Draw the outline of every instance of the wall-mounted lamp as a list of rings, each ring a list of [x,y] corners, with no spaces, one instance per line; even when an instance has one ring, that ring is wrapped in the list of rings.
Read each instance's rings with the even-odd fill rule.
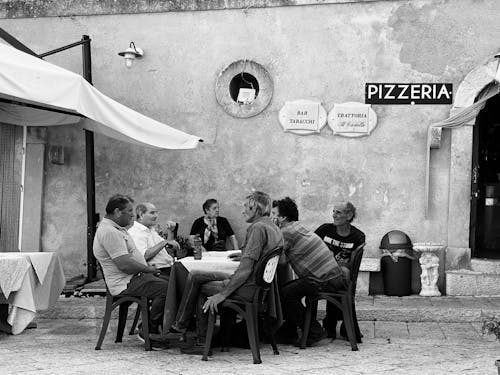
[[[134,60],[143,56],[144,52],[141,48],[135,46],[134,42],[131,42],[128,48],[124,51],[118,53],[118,56],[119,55],[125,58],[125,64],[128,69],[132,66]]]

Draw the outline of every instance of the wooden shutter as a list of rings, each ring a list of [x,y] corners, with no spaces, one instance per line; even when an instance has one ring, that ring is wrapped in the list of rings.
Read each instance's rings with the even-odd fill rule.
[[[19,214],[21,174],[22,140],[22,128],[18,126],[7,125],[0,123],[0,252],[9,252],[18,251]]]

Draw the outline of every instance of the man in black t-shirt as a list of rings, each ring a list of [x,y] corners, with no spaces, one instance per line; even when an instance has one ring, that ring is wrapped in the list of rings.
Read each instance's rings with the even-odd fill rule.
[[[315,232],[327,245],[334,254],[339,265],[349,268],[349,264],[352,252],[360,245],[365,244],[365,234],[357,228],[351,224],[356,214],[356,209],[351,202],[347,202],[334,205],[332,215],[333,219],[333,223],[326,223],[321,225]],[[342,318],[342,313],[334,304],[327,303],[326,315],[323,321],[323,326],[331,339],[336,337],[336,330],[337,320]],[[341,327],[341,335],[346,337],[344,324]]]

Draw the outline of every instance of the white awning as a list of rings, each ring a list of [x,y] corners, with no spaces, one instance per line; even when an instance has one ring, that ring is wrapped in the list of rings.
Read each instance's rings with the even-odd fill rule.
[[[0,123],[34,126],[50,126],[77,123],[85,129],[106,135],[110,137],[133,143],[137,143],[156,148],[169,149],[191,149],[197,146],[201,138],[178,130],[135,111],[113,100],[100,92],[85,80],[82,76],[1,43],[0,44]]]

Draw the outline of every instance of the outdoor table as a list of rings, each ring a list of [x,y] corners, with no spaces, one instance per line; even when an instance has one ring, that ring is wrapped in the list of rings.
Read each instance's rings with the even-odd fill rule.
[[[58,254],[51,252],[36,252],[32,253],[14,252],[0,253],[0,305],[7,305],[2,307],[1,311],[8,312],[7,316],[0,316],[0,328],[15,335],[21,333],[35,317],[37,311],[45,310],[53,306],[56,302],[65,285],[65,278],[63,269]]]
[[[229,255],[235,253],[239,253],[239,249],[230,251],[217,252],[215,251],[202,253],[202,259],[198,260],[191,256],[183,258],[175,262],[171,271],[168,286],[163,321],[163,335],[167,334],[170,327],[176,316],[179,304],[186,286],[190,282],[193,275],[198,273],[211,274],[213,280],[223,280],[230,277],[239,266],[240,262],[229,259]]]
[[[239,266],[240,262],[231,260],[228,255],[241,252],[237,250],[222,252],[203,252],[203,256],[201,260],[196,260],[192,257],[183,258],[174,263],[170,275],[167,292],[163,321],[163,330],[162,335],[166,336],[176,316],[179,304],[185,289],[194,274],[201,273],[205,274],[210,273],[212,280],[223,280],[230,277]],[[268,315],[274,320],[271,328],[275,329],[282,324],[282,313],[277,282],[273,282],[272,286],[268,293]]]

